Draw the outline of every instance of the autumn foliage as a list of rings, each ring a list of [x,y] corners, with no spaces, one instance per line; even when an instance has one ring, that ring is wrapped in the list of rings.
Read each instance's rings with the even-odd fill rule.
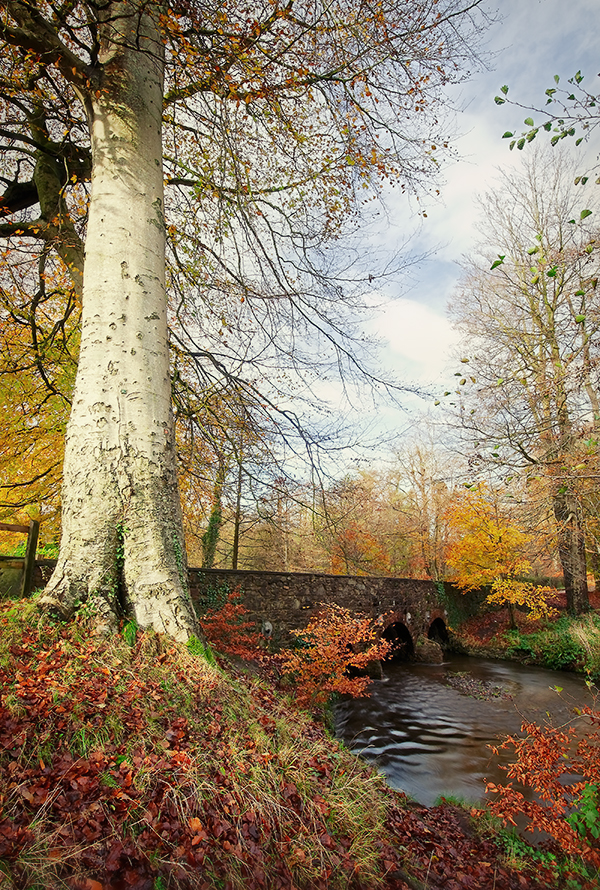
[[[370,680],[364,676],[352,676],[356,672],[364,671],[371,662],[384,658],[389,651],[389,645],[386,641],[378,639],[377,629],[369,618],[355,616],[346,609],[337,605],[325,605],[321,611],[312,618],[305,630],[294,632],[299,647],[286,654],[283,663],[283,672],[292,676],[296,683],[298,704],[305,706],[322,704],[334,693],[358,697],[366,695]]]
[[[509,778],[534,791],[537,799],[529,800],[509,782],[505,787],[489,783],[486,790],[497,795],[490,804],[491,811],[501,817],[505,823],[515,824],[516,816],[526,816],[529,831],[537,829],[547,833],[565,853],[585,859],[596,868],[600,868],[600,817],[598,791],[600,787],[600,711],[595,707],[586,706],[578,713],[586,731],[584,735],[572,725],[567,727],[542,726],[525,721],[522,726],[523,738],[508,737],[502,745],[492,749],[496,755],[501,750],[514,750],[517,759],[506,768]]]
[[[455,500],[449,511],[449,519],[456,536],[448,551],[447,562],[454,572],[453,579],[457,586],[467,591],[486,586],[492,587],[488,599],[489,604],[508,605],[514,622],[514,606],[526,606],[534,619],[551,615],[553,611],[548,605],[547,596],[551,592],[549,588],[520,580],[519,576],[527,573],[531,567],[526,554],[530,536],[521,529],[508,510],[500,504],[497,494],[484,485],[480,485],[465,492]]]
[[[204,615],[200,616],[200,625],[207,639],[214,647],[218,651],[228,655],[234,655],[244,659],[253,659],[261,654],[261,635],[256,629],[256,623],[247,619],[248,611],[242,604],[240,591],[236,589],[228,593],[224,603],[216,608],[207,611]]]
[[[341,530],[331,546],[330,559],[332,574],[344,574],[361,575],[384,574],[389,571],[389,560],[381,544],[373,533],[355,522],[351,522],[347,528]]]
[[[61,280],[46,273],[40,297],[32,307],[30,298],[19,299],[7,288],[0,288],[0,411],[2,418],[0,437],[0,521],[26,523],[31,519],[41,520],[43,538],[46,542],[60,537],[60,490],[64,449],[64,436],[72,391],[78,347],[78,315],[74,299],[69,299],[69,316],[61,322],[61,303],[55,294],[62,291]]]

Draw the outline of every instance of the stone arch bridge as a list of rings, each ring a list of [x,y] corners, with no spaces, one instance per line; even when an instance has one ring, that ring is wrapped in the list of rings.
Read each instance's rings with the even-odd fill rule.
[[[242,571],[190,568],[189,576],[192,599],[197,603],[216,604],[215,594],[226,585],[229,590],[239,590],[242,601],[258,628],[272,638],[275,644],[284,644],[290,640],[290,630],[302,630],[323,603],[335,603],[348,609],[380,620],[383,636],[400,646],[406,656],[431,660],[433,654],[426,641],[434,641],[444,646],[449,638],[449,610],[454,620],[473,614],[478,602],[476,595],[465,597],[448,583],[439,587],[433,581],[375,576],[344,576],[315,573],[296,573],[257,571]],[[11,557],[0,563],[0,596],[17,596],[22,570],[22,561]],[[35,563],[34,587],[44,587],[54,567],[55,560],[39,559]]]
[[[440,652],[439,646],[430,646],[431,640],[442,646],[448,643],[448,607],[455,593],[450,589],[439,588],[433,581],[374,576],[345,576],[310,573],[293,573],[207,569],[190,569],[191,598],[201,607],[214,604],[224,584],[231,590],[238,590],[243,604],[259,628],[277,644],[285,644],[290,638],[290,631],[305,628],[313,614],[325,603],[333,603],[379,620],[383,633],[407,657],[428,660]]]

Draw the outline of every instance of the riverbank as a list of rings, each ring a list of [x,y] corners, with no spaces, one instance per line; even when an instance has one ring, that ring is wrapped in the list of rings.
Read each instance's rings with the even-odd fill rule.
[[[468,619],[452,629],[452,644],[455,651],[465,654],[493,658],[507,659],[560,671],[572,671],[584,674],[594,681],[600,680],[600,593],[590,593],[590,612],[577,618],[567,615],[564,591],[557,590],[548,602],[555,612],[549,619],[531,619],[526,612],[516,611],[517,629],[511,629],[508,609],[496,609],[481,613]]]
[[[95,637],[83,616],[67,625],[40,618],[33,601],[0,605],[0,680],[3,698],[0,713],[0,887],[4,890],[168,890],[335,888],[407,890],[472,888],[506,890],[565,887],[565,872],[559,875],[551,859],[524,854],[518,861],[482,810],[468,811],[447,802],[430,809],[411,803],[326,732],[322,724],[295,707],[292,699],[274,688],[268,680],[207,656],[199,643],[185,647],[127,625],[119,638]],[[573,887],[595,886],[578,878]]]

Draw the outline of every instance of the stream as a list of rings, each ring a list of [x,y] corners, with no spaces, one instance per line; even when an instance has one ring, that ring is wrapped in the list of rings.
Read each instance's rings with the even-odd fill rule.
[[[336,733],[350,748],[378,767],[392,787],[402,790],[420,803],[431,806],[441,794],[450,794],[474,802],[484,798],[485,781],[505,782],[505,774],[497,764],[510,762],[510,754],[503,751],[500,759],[492,755],[488,746],[496,743],[506,734],[518,734],[523,718],[542,724],[550,714],[553,721],[563,723],[573,716],[573,707],[591,703],[591,697],[581,676],[508,662],[461,656],[448,656],[444,664],[387,663],[384,667],[384,680],[372,682],[370,698],[344,700],[336,704],[334,714]],[[478,695],[481,689],[493,697],[479,698],[465,694],[457,686]],[[560,696],[552,687],[563,687]]]

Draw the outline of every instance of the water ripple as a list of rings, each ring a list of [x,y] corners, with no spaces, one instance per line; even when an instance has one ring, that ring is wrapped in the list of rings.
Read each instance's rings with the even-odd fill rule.
[[[504,776],[488,747],[507,734],[518,734],[523,716],[540,722],[548,711],[562,721],[570,714],[570,706],[559,698],[551,688],[558,684],[564,688],[562,699],[572,697],[574,705],[587,702],[589,695],[581,678],[511,663],[457,657],[442,665],[389,665],[384,681],[373,683],[371,698],[345,701],[335,707],[336,734],[365,759],[378,765],[392,786],[399,788],[426,805],[431,805],[439,795],[451,793],[470,799],[482,799],[485,780],[502,781]],[[512,696],[511,700],[504,699],[480,700],[466,696],[447,684],[447,673],[468,670],[476,679],[502,686]]]

